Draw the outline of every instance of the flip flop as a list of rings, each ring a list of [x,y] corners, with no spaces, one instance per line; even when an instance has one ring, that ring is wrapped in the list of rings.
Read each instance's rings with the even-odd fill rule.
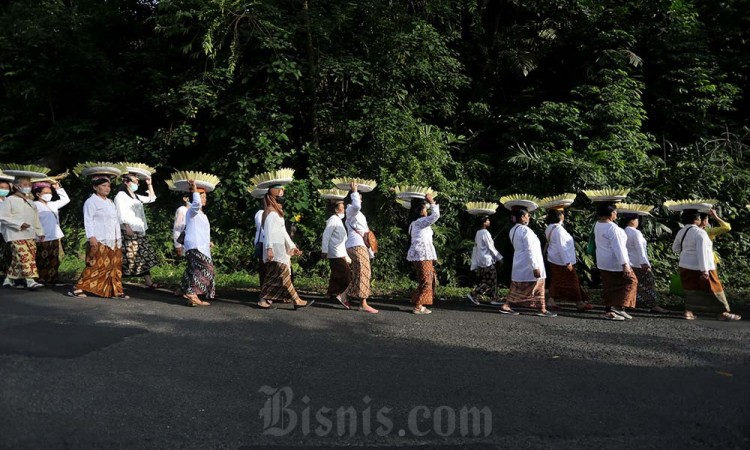
[[[552,312],[548,310],[543,313],[537,313],[536,315],[540,317],[548,317],[550,318],[559,316],[557,314]]]
[[[619,315],[613,313],[613,315],[611,316],[604,314],[602,317],[603,319],[613,321],[625,321],[625,318]]]
[[[68,291],[66,295],[70,297],[81,298],[86,298],[87,296],[84,292],[79,290],[80,291]]]
[[[519,315],[521,314],[511,309],[507,310],[500,308],[498,311],[499,313],[509,315]]]

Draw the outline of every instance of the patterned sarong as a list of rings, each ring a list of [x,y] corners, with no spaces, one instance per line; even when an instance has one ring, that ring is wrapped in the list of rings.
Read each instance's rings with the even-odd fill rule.
[[[602,295],[603,305],[608,306],[633,308],[636,306],[636,302],[638,283],[636,276],[632,271],[629,273],[600,270],[600,274],[603,287]]]
[[[679,271],[685,298],[685,309],[689,311],[698,312],[710,312],[721,313],[730,311],[729,305],[722,285],[720,281],[716,270],[709,271],[709,280],[703,279],[700,271],[691,270],[680,267]]]
[[[129,277],[132,276],[141,276],[149,274],[150,269],[158,264],[158,258],[144,233],[135,232],[131,238],[123,231],[122,236],[123,243],[122,252],[123,276]]]
[[[181,288],[184,294],[204,295],[208,299],[213,299],[215,296],[215,272],[213,263],[211,258],[205,255],[196,249],[192,249],[185,252],[186,260],[186,268],[182,279]]]
[[[536,281],[524,282],[511,281],[509,293],[505,300],[513,306],[520,306],[541,309],[545,304],[545,279],[542,278]]]
[[[360,299],[366,299],[370,297],[371,293],[371,269],[368,249],[364,246],[356,246],[347,249],[347,253],[352,261],[351,268],[352,279],[347,290],[347,296]]]
[[[433,260],[427,260],[425,261],[413,261],[412,264],[416,273],[418,285],[416,289],[411,296],[411,302],[415,307],[422,306],[428,306],[433,304],[434,294],[436,284],[436,274],[434,268]]]
[[[638,282],[637,291],[637,303],[642,304],[650,309],[658,305],[658,294],[656,290],[654,273],[650,270],[647,271],[641,268],[633,268]]]
[[[120,296],[124,294],[122,283],[122,252],[120,248],[111,248],[97,241],[97,245],[93,247],[87,243],[86,258],[86,266],[74,288],[101,297],[108,298]]]
[[[478,279],[478,283],[471,295],[475,297],[480,296],[484,296],[488,297],[492,300],[496,300],[497,296],[497,273],[495,265],[476,269],[476,275]]]
[[[11,249],[11,261],[7,273],[7,277],[11,279],[15,279],[38,278],[38,272],[36,262],[36,242],[32,239],[22,240],[12,241],[8,243]]]
[[[328,287],[326,295],[329,296],[337,296],[344,292],[348,287],[352,278],[350,269],[345,258],[329,258],[329,262],[331,270]]]
[[[575,269],[571,271],[565,266],[549,263],[550,272],[549,291],[549,296],[556,301],[564,300],[577,303],[590,301],[590,297],[588,293],[582,289],[577,273]]]
[[[265,263],[265,277],[261,292],[260,298],[264,300],[277,301],[279,302],[290,301],[297,303],[301,301],[292,283],[291,276],[291,271],[289,266],[285,264],[277,262],[270,261]]]
[[[36,263],[38,270],[40,283],[54,283],[57,281],[59,265],[60,265],[60,239],[56,240],[37,243]]]

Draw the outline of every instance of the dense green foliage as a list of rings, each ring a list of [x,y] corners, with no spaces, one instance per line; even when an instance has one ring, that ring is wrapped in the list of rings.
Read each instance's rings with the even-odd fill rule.
[[[585,188],[631,186],[633,201],[657,204],[668,198],[703,196],[718,198],[735,231],[716,242],[726,265],[721,275],[734,287],[748,285],[750,237],[747,233],[750,177],[747,142],[750,131],[750,0],[661,0],[373,0],[362,2],[331,0],[12,0],[0,2],[0,162],[41,162],[58,171],[84,160],[137,160],[161,167],[156,178],[165,178],[173,168],[214,171],[223,180],[209,207],[219,266],[225,271],[250,268],[253,251],[248,244],[256,203],[245,191],[250,176],[283,165],[296,169],[298,181],[288,191],[290,215],[300,215],[296,238],[303,249],[316,250],[324,222],[323,203],[315,193],[336,175],[376,178],[381,188],[365,197],[365,211],[383,249],[374,262],[376,278],[405,272],[405,214],[387,188],[405,182],[430,185],[439,191],[444,214],[436,229],[442,282],[455,283],[467,274],[474,227],[461,205],[468,200],[496,200],[500,194],[521,191],[542,196]],[[666,211],[645,225],[656,269],[664,280],[674,265],[669,230],[677,226]],[[173,199],[160,184],[160,208],[151,208],[152,235],[168,255]],[[70,251],[81,241],[79,209],[88,189],[72,181],[76,201],[64,213]],[[592,218],[583,198],[569,224],[583,247]],[[320,275],[326,268],[312,252],[300,260],[301,268]],[[502,245],[505,216],[500,213],[494,230]]]

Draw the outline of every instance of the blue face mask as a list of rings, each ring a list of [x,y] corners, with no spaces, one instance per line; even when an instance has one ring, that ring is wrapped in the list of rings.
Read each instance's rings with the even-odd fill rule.
[[[0,197],[7,197],[9,195],[10,191],[6,189],[0,189]]]
[[[138,190],[139,184],[135,183],[130,183],[129,186],[131,190],[131,191],[136,192]]]

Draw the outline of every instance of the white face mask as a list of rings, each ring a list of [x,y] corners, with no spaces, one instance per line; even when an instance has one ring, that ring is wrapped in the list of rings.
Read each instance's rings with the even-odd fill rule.
[[[41,200],[45,201],[43,202],[48,202],[52,200],[52,194],[45,194],[41,195]]]
[[[344,219],[345,215],[345,213],[337,213],[337,215],[340,219]]]
[[[25,195],[26,195],[30,194],[32,189],[29,187],[21,187],[20,189],[19,187],[19,192],[20,192]]]

